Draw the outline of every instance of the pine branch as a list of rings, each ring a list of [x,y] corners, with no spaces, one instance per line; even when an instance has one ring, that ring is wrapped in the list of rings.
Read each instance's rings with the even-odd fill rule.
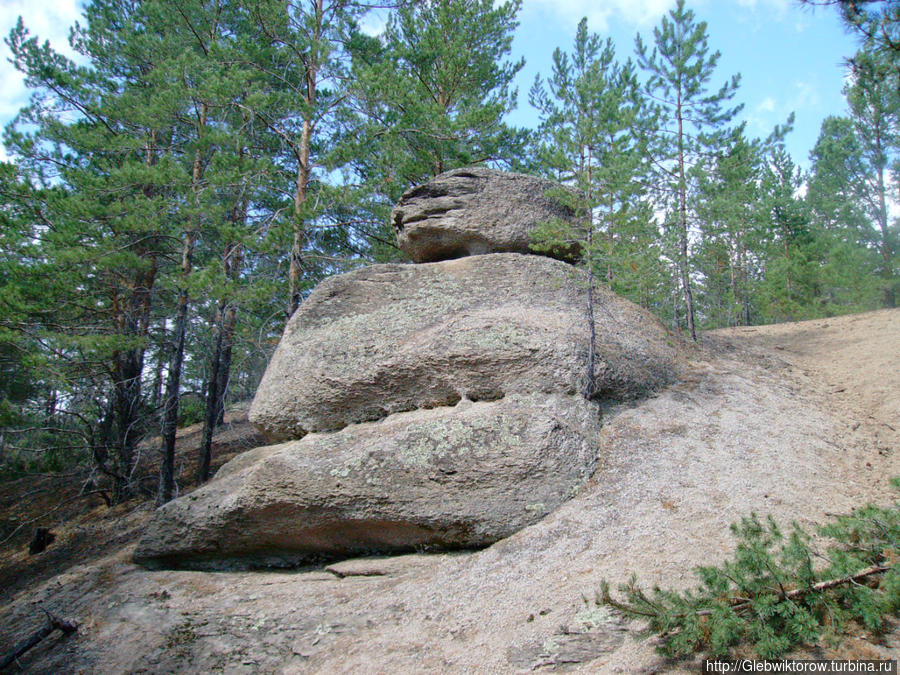
[[[809,587],[790,590],[785,592],[783,587],[777,590],[772,589],[772,594],[778,596],[780,600],[795,600],[814,593],[821,593],[825,591],[858,582],[864,579],[890,571],[894,566],[873,565],[854,574],[838,578],[826,580],[815,584]],[[736,612],[746,611],[751,605],[751,599],[732,597],[727,600],[731,605],[731,609]],[[709,616],[713,614],[713,610],[706,609],[695,612],[696,616]]]
[[[737,644],[748,642],[762,658],[775,658],[801,644],[815,644],[823,634],[839,637],[842,627],[853,621],[876,633],[883,628],[885,615],[900,613],[900,597],[898,593],[900,545],[900,505],[885,508],[865,506],[818,529],[820,534],[835,542],[823,557],[811,548],[809,535],[797,527],[786,538],[771,518],[764,524],[754,514],[731,527],[739,541],[733,558],[718,567],[703,567],[696,570],[701,582],[700,588],[682,593],[655,587],[650,595],[637,585],[635,576],[619,588],[625,599],[613,598],[604,580],[596,602],[648,623],[643,635],[657,634],[661,639],[657,649],[668,656],[683,656],[704,650],[721,657]],[[828,566],[814,574],[811,563],[813,555],[826,559]]]

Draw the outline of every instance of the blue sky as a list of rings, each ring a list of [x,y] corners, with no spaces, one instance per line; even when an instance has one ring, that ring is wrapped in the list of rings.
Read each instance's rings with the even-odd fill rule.
[[[735,100],[746,105],[742,115],[749,136],[766,136],[794,110],[796,117],[794,130],[786,140],[788,149],[797,162],[807,167],[809,152],[817,139],[822,120],[829,115],[847,113],[841,90],[845,77],[844,59],[852,55],[858,46],[855,37],[845,32],[834,9],[802,7],[792,0],[688,0],[687,6],[702,20],[707,22],[710,48],[721,52],[717,73],[712,84],[717,88],[734,74],[741,73],[741,87]],[[658,25],[663,14],[675,5],[674,0],[525,0],[513,49],[515,54],[526,57],[526,65],[519,77],[519,109],[511,118],[517,125],[534,125],[535,113],[527,104],[527,94],[536,74],[548,75],[551,70],[551,53],[556,46],[570,52],[577,22],[587,15],[589,30],[613,39],[620,60],[634,56],[635,35],[640,32],[646,43],[652,44],[654,26]]]
[[[842,61],[856,50],[856,39],[844,31],[833,8],[811,9],[799,6],[794,0],[689,0],[688,4],[701,20],[707,21],[711,47],[723,52],[714,84],[718,86],[734,73],[743,75],[738,99],[745,104],[744,118],[751,136],[766,136],[775,124],[783,123],[790,111],[796,112],[795,130],[786,141],[794,160],[805,166],[825,116],[846,113],[841,91],[845,70]],[[613,39],[621,60],[634,55],[634,35],[639,32],[651,43],[652,29],[676,0],[524,0],[513,48],[515,57],[524,56],[527,64],[518,77],[519,107],[509,120],[519,126],[535,126],[537,113],[527,104],[527,94],[536,74],[549,75],[552,51],[558,46],[570,51],[576,25],[582,16],[588,16],[590,30]],[[78,19],[80,0],[0,0],[0,33],[6,36],[20,14],[33,33],[52,42],[53,46],[70,55],[67,42],[68,28]],[[0,69],[0,124],[6,124],[28,97],[18,73],[8,63],[8,47],[1,45],[4,56]]]

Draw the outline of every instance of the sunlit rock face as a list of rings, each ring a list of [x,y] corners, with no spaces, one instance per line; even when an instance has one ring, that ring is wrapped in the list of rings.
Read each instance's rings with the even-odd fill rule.
[[[552,199],[553,183],[480,168],[447,173],[405,195],[393,214],[400,244],[414,260],[437,260],[417,265],[376,265],[324,280],[291,317],[251,405],[250,418],[273,444],[254,449],[225,464],[211,483],[158,509],[134,556],[149,567],[220,568],[295,564],[372,553],[485,547],[536,522],[573,495],[599,465],[600,403],[639,398],[671,381],[676,371],[678,343],[652,315],[602,286],[594,290],[594,398],[583,399],[590,351],[586,280],[583,271],[564,261],[528,253],[532,228],[548,219],[571,217],[571,213]]]
[[[482,168],[455,169],[439,175],[427,183],[407,191],[401,198],[391,215],[400,248],[416,263],[431,262],[473,255],[504,252],[533,253],[533,232],[539,225],[561,220],[574,223],[577,215],[573,209],[561,202],[566,190],[557,183],[531,176]],[[577,249],[568,248],[551,252],[550,256],[571,261],[577,257]]]

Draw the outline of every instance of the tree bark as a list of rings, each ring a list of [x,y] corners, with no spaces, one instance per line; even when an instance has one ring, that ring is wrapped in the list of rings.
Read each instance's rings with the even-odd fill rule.
[[[206,410],[197,479],[201,484],[209,479],[211,463],[211,447],[215,429],[224,422],[225,398],[230,374],[233,334],[236,321],[236,307],[225,298],[218,305],[216,320],[216,339],[210,363],[209,378],[207,383]],[[223,268],[227,279],[235,283],[239,276],[242,257],[241,243],[229,242],[225,247],[223,258]],[[243,199],[232,210],[230,218],[235,225],[245,225],[249,201]],[[239,154],[243,158],[243,148]]]
[[[230,374],[237,309],[233,304],[229,304],[225,311],[222,326],[221,354],[217,374],[217,384],[216,413],[215,426],[218,427],[224,423],[225,406]]]
[[[112,360],[113,395],[111,425],[107,428],[108,436],[115,434],[115,439],[110,438],[115,448],[115,469],[101,465],[101,471],[114,476],[113,501],[118,503],[128,498],[132,492],[132,475],[135,468],[135,449],[142,433],[142,380],[146,346],[140,345],[113,352]],[[116,288],[112,291],[112,307],[115,314],[115,326],[119,335],[140,340],[148,338],[150,326],[152,292],[158,272],[158,263],[155,249],[146,247],[142,242],[129,247],[136,257],[147,262],[146,268],[137,268],[124,289]],[[147,167],[153,166],[156,162],[155,144],[156,132],[151,129],[148,133],[145,161]],[[153,192],[149,186],[143,188],[144,196],[151,197]],[[95,458],[106,453],[99,453],[94,450]]]
[[[222,356],[223,334],[223,322],[226,303],[222,301],[219,305],[217,313],[216,339],[210,362],[210,366],[207,384],[206,405],[200,460],[197,473],[197,481],[201,483],[208,481],[211,462],[211,450],[212,440],[217,419],[217,406],[219,398],[218,393],[220,364]]]
[[[308,186],[311,174],[310,158],[312,137],[314,128],[313,115],[313,108],[316,102],[317,74],[319,66],[319,50],[318,45],[323,25],[324,0],[315,0],[315,26],[312,44],[307,54],[305,65],[306,93],[305,100],[307,108],[302,126],[298,152],[298,166],[294,199],[294,223],[289,275],[290,283],[290,298],[288,312],[288,317],[293,315],[301,301],[302,267],[302,251],[305,235],[303,208],[306,202]]]
[[[145,347],[137,346],[132,348],[115,351],[112,358],[113,399],[112,404],[112,425],[110,429],[115,435],[113,442],[115,449],[115,468],[110,473],[115,474],[114,501],[118,503],[128,498],[132,492],[132,475],[135,468],[135,450],[141,434],[142,410],[142,379]],[[117,313],[116,327],[119,335],[146,339],[149,332],[151,293],[156,278],[157,268],[155,256],[150,254],[148,269],[136,272],[126,293],[113,292],[113,309]],[[137,255],[142,256],[146,251],[137,250]]]
[[[585,257],[587,263],[588,285],[588,297],[587,314],[589,338],[589,347],[588,360],[584,393],[585,398],[592,399],[596,392],[596,334],[594,316],[594,249],[593,194],[592,155],[588,147],[586,171],[587,175],[587,200],[588,204],[587,223],[587,249]]]
[[[237,305],[228,302],[222,322],[222,339],[221,356],[218,369],[216,411],[216,427],[224,423],[225,406],[230,378],[233,345],[237,316]],[[224,260],[225,274],[236,285],[239,279],[243,260],[243,248],[241,243],[236,242],[227,248]],[[244,198],[235,210],[234,223],[245,227],[249,204],[248,199]]]
[[[687,187],[685,168],[685,148],[681,92],[679,89],[676,112],[678,128],[677,140],[678,144],[679,194],[679,250],[678,263],[684,298],[687,328],[692,340],[696,341],[694,310],[694,304],[690,278],[688,250],[687,201],[686,191]]]
[[[162,461],[160,466],[157,505],[161,505],[173,499],[175,489],[175,449],[182,368],[184,359],[184,352],[188,310],[190,301],[188,283],[192,270],[193,255],[196,239],[197,224],[192,224],[191,229],[185,230],[182,257],[182,280],[179,296],[174,333],[174,344],[167,379],[164,409]],[[199,147],[194,154],[191,178],[195,202],[198,198],[199,185],[203,175],[203,165]],[[204,102],[200,110],[197,131],[199,141],[207,120],[208,108]]]
[[[163,380],[163,374],[168,360],[164,349],[166,329],[165,320],[160,327],[160,334],[161,338],[157,351],[154,372],[153,389],[151,395],[151,406],[154,411],[158,411],[162,402]]]
[[[882,257],[882,276],[885,280],[884,293],[884,300],[886,307],[892,308],[896,306],[896,299],[893,284],[893,273],[892,264],[893,256],[888,228],[888,214],[886,200],[886,190],[883,166],[879,166],[877,175],[879,206],[879,226],[881,238],[879,249]],[[881,144],[879,135],[879,150]]]
[[[175,450],[179,404],[181,373],[183,364],[189,296],[186,284],[191,271],[195,236],[193,231],[185,232],[185,238],[182,259],[182,287],[180,291],[174,331],[175,339],[167,376],[163,430],[163,460],[160,467],[157,505],[161,505],[173,499],[175,489],[174,467],[175,463]]]

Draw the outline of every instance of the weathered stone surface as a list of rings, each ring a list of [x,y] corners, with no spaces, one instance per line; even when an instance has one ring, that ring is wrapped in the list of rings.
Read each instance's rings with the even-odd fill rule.
[[[538,225],[556,219],[573,220],[574,212],[553,197],[552,193],[561,189],[559,184],[535,177],[483,168],[465,168],[443,173],[423,185],[410,189],[403,195],[392,213],[392,220],[400,248],[415,262],[430,262],[480,254],[504,252],[531,253],[532,232]],[[552,255],[565,260],[576,256],[572,250]]]
[[[379,419],[396,412],[454,404],[461,399],[488,400],[512,393],[575,393],[582,390],[588,351],[585,289],[581,273],[571,265],[544,257],[515,254],[494,254],[421,265],[378,265],[324,280],[294,314],[261,382],[249,418],[273,439],[301,438],[306,432],[335,431],[349,424]],[[651,314],[600,286],[595,295],[598,383],[603,397],[622,399],[633,398],[671,379],[676,351],[674,339]]]
[[[301,440],[252,450],[225,464],[211,483],[158,509],[135,554],[135,559],[150,566],[185,567],[294,564],[314,556],[337,556],[429,548],[448,549],[486,546],[535,522],[570,498],[594,469],[600,422],[597,406],[575,395],[512,396],[493,402],[460,402],[457,406],[395,414],[380,422],[352,425],[336,433],[310,434]]]

